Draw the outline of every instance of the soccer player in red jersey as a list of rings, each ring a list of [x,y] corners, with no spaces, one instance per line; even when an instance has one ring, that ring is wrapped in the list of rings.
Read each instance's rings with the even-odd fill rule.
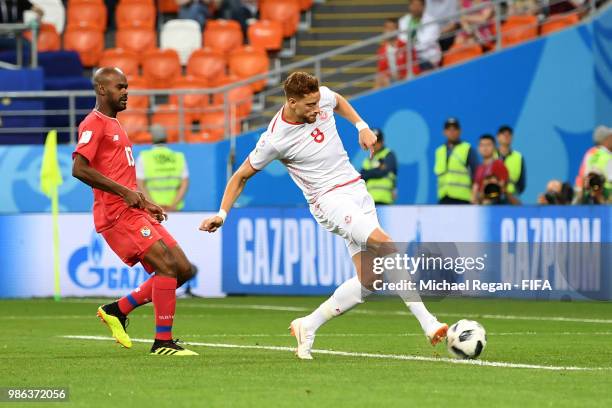
[[[155,340],[150,354],[161,355],[198,355],[178,345],[172,338],[172,328],[176,304],[176,288],[193,276],[191,264],[178,244],[160,223],[167,218],[162,208],[148,201],[142,193],[136,190],[135,160],[132,151],[132,144],[116,117],[117,113],[126,109],[128,94],[126,77],[119,69],[106,67],[96,70],[93,81],[96,95],[96,108],[79,124],[79,139],[73,155],[73,176],[92,187],[94,196],[93,214],[96,231],[102,235],[110,247],[127,265],[132,266],[140,262],[148,272],[155,274],[128,295],[114,302],[100,307],[97,312],[101,320],[107,324],[117,342],[129,349],[133,345],[125,330],[127,315],[135,308],[152,300],[154,306],[156,329]]]

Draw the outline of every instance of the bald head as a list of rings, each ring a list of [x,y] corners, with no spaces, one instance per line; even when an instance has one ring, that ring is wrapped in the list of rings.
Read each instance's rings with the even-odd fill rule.
[[[118,68],[114,67],[101,67],[94,72],[93,79],[93,84],[97,93],[100,86],[108,86],[112,82],[116,81],[121,82],[127,82],[126,78],[122,71]]]
[[[93,76],[93,83],[96,94],[97,106],[106,110],[110,116],[115,116],[117,112],[124,110],[127,105],[127,88],[128,86],[126,77],[120,69],[113,67],[103,67],[96,70]]]

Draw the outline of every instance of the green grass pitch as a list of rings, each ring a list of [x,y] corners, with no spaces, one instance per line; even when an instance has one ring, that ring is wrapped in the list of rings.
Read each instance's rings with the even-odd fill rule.
[[[68,338],[63,336],[109,336],[107,329],[95,316],[99,299],[33,300],[0,300],[2,332],[0,339],[0,387],[17,386],[29,387],[58,386],[69,387],[71,406],[226,407],[328,406],[341,407],[439,407],[489,406],[494,407],[612,407],[612,302],[548,302],[489,299],[447,299],[429,302],[428,307],[443,321],[451,323],[463,317],[479,320],[488,331],[488,344],[480,361],[505,364],[492,365],[455,364],[447,360],[445,345],[441,344],[434,349],[428,344],[416,321],[398,300],[377,298],[321,327],[314,346],[328,353],[313,353],[315,361],[298,361],[289,349],[295,344],[286,327],[292,319],[307,313],[321,302],[323,298],[303,297],[230,297],[223,299],[180,299],[177,306],[174,335],[190,345],[201,356],[177,358],[148,355],[149,343],[136,341],[129,351],[110,341],[102,339]],[[150,340],[154,326],[152,306],[144,306],[132,313],[128,332],[133,339]],[[519,365],[536,365],[530,369]]]

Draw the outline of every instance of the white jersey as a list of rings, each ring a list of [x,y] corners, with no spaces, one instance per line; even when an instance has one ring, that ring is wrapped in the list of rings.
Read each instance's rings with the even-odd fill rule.
[[[337,130],[334,115],[334,109],[337,103],[336,94],[326,87],[319,87],[321,96],[319,104],[320,113],[314,123],[291,123],[284,120],[282,108],[275,116],[270,123],[267,129],[261,136],[255,148],[248,156],[250,163],[254,169],[260,170],[274,160],[278,159],[284,164],[293,180],[302,191],[309,204],[315,203],[318,197],[333,189],[359,180],[360,175],[351,164]]]

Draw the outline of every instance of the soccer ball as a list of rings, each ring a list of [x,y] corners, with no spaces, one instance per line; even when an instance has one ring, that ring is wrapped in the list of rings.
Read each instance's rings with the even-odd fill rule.
[[[462,319],[451,326],[447,333],[447,348],[452,357],[463,359],[475,359],[481,354],[485,347],[487,342],[486,331],[482,325],[475,321]]]

